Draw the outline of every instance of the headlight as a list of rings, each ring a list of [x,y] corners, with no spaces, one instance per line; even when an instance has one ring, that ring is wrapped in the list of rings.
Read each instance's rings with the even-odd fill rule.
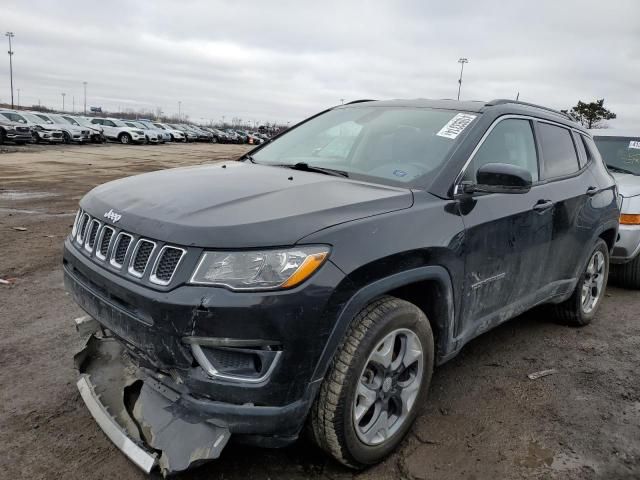
[[[285,250],[270,250],[235,252],[204,252],[191,279],[191,283],[223,286],[236,290],[265,290],[294,287],[309,278],[324,262],[328,256],[330,249],[326,246],[304,246]]]

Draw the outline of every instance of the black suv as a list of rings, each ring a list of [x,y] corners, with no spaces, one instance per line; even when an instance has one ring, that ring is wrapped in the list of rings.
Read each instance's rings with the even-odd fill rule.
[[[434,366],[453,358],[470,339],[533,307],[546,303],[562,322],[584,326],[596,315],[606,287],[610,252],[617,237],[619,211],[616,188],[588,132],[561,113],[538,106],[503,100],[476,102],[411,100],[407,101],[361,101],[327,110],[301,123],[234,162],[161,171],[118,180],[95,188],[82,199],[73,230],[64,246],[65,285],[88,315],[76,321],[79,330],[93,333],[85,349],[76,356],[80,393],[97,422],[125,454],[147,472],[158,467],[165,473],[176,472],[218,456],[229,438],[264,446],[282,446],[294,441],[306,425],[316,443],[345,465],[358,469],[378,462],[398,445],[426,400]]]

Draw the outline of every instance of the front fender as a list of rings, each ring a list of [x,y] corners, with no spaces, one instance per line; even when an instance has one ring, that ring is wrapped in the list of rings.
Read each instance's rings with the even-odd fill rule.
[[[443,266],[433,265],[413,269],[397,273],[377,280],[356,291],[346,303],[340,312],[319,359],[312,377],[312,382],[318,381],[323,378],[345,335],[353,318],[360,311],[371,302],[388,292],[410,284],[427,280],[435,280],[442,289],[447,313],[437,326],[441,334],[439,338],[437,351],[445,354],[452,350],[455,315],[454,314],[454,299],[452,283],[449,273]]]

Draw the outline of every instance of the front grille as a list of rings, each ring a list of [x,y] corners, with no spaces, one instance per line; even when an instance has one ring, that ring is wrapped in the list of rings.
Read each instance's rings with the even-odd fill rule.
[[[60,132],[55,132],[50,135],[54,138],[60,138],[64,135]]]
[[[147,265],[155,247],[155,243],[150,241],[141,239],[139,240],[132,257],[129,268],[129,273],[138,277],[142,277],[146,269]]]
[[[88,214],[84,213],[81,217],[77,235],[77,241],[81,244],[84,242],[86,230],[90,220],[90,218]]]
[[[117,239],[115,248],[111,263],[115,266],[121,267],[124,261],[132,239],[132,236],[127,234],[121,233]]]
[[[29,133],[30,131],[29,127],[24,127],[18,126],[14,129],[18,132],[25,133]]]
[[[154,283],[165,285],[170,282],[185,252],[183,249],[164,246],[160,253],[155,268],[151,275],[150,280]]]
[[[157,285],[165,286],[170,284],[183,257],[188,251],[175,246],[167,245],[162,246],[156,255],[157,242],[149,239],[140,238],[118,228],[104,223],[81,209],[77,213],[72,227],[71,240],[77,248],[97,262],[105,262],[109,258],[107,265],[120,271],[120,275],[128,275],[141,279],[150,271],[148,280]],[[126,261],[128,268],[122,269]]]
[[[87,238],[85,244],[85,249],[90,252],[93,250],[97,236],[99,230],[101,225],[99,221],[94,218],[89,225],[88,229]]]
[[[101,260],[105,260],[108,253],[109,248],[112,237],[113,237],[114,229],[110,227],[105,226],[102,231],[98,249],[96,252],[96,256]]]

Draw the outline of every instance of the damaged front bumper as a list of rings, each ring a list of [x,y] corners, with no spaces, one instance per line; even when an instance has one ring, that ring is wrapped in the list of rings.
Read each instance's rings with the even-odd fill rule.
[[[137,466],[148,473],[157,468],[165,475],[180,472],[218,457],[230,438],[229,429],[180,406],[178,402],[180,395],[163,384],[148,376],[134,364],[124,348],[115,338],[91,335],[84,349],[75,356],[75,363],[80,375],[77,385],[85,404],[98,424],[110,440]]]

